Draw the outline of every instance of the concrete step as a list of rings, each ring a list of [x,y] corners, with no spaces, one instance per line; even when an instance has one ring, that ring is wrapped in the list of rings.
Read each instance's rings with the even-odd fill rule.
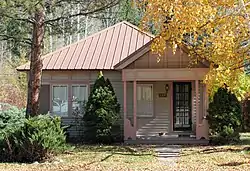
[[[145,125],[147,126],[144,126],[138,129],[166,129],[167,128],[168,130],[169,126],[168,125],[162,126],[164,125],[157,125],[151,126]]]
[[[133,140],[126,140],[125,143],[128,144],[153,144],[158,145],[156,144],[161,145],[185,145],[183,144],[188,145],[194,145],[192,144],[199,145],[205,145],[209,144],[209,140],[205,140],[189,139],[172,138],[168,138],[170,139],[166,139],[150,140],[139,140],[141,139]]]
[[[145,125],[148,126],[156,126],[154,125],[161,126],[168,126],[169,123],[155,123],[157,124],[153,123],[149,123]]]
[[[142,134],[148,134],[146,135],[151,134],[155,134],[159,135],[159,133],[166,132],[168,132],[168,130],[158,130],[154,129],[156,130],[150,130],[146,131],[148,130],[144,130],[140,131],[142,130],[137,131],[137,134],[141,133]],[[160,135],[165,135],[163,134],[162,134]]]

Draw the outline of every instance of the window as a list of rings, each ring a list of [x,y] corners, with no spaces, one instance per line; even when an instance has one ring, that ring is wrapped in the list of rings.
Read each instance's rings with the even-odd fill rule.
[[[62,116],[67,116],[68,114],[68,87],[65,85],[57,85],[52,87],[52,113],[55,114]]]
[[[139,85],[141,84],[137,85],[137,116],[142,117],[152,117],[153,115],[153,85],[145,84]]]
[[[73,85],[72,88],[72,114],[75,116],[83,113],[84,110],[83,107],[86,102],[88,98],[88,90],[86,85]]]

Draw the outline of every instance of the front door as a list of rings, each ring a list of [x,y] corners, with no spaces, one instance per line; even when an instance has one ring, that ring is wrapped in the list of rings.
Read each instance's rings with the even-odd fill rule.
[[[174,82],[173,86],[173,111],[174,117],[173,130],[176,131],[190,131],[192,122],[191,113],[192,109],[191,108],[191,82]]]

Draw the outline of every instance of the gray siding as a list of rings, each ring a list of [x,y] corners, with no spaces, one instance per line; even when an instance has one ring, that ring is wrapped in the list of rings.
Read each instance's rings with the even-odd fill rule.
[[[47,71],[43,73],[42,82],[41,94],[40,99],[40,113],[48,113],[50,110],[50,101],[51,103],[50,96],[50,85],[57,84],[73,84],[76,82],[80,84],[89,84],[89,88],[95,81],[97,77],[99,72],[98,71],[66,72],[60,71],[62,72],[47,72]],[[123,135],[123,121],[122,123],[123,117],[123,86],[121,72],[115,71],[103,71],[103,73],[104,77],[109,79],[110,80],[112,84],[118,99],[118,101],[121,105],[121,120],[119,120],[117,124],[120,124],[122,129],[121,131],[121,135]],[[61,118],[62,122],[62,125],[68,127],[67,130],[67,134],[68,134],[70,138],[74,139],[79,140],[83,137],[84,128],[83,124],[82,119],[78,119],[72,116],[68,116],[70,117],[65,117]]]

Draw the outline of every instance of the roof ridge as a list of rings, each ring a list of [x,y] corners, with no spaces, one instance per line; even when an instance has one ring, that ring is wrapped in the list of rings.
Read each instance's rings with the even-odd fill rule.
[[[142,33],[147,35],[148,36],[152,38],[156,38],[154,37],[156,36],[148,32],[144,31],[137,26],[131,23],[129,23],[129,22],[124,20],[123,22],[122,20],[123,23],[133,28]]]

